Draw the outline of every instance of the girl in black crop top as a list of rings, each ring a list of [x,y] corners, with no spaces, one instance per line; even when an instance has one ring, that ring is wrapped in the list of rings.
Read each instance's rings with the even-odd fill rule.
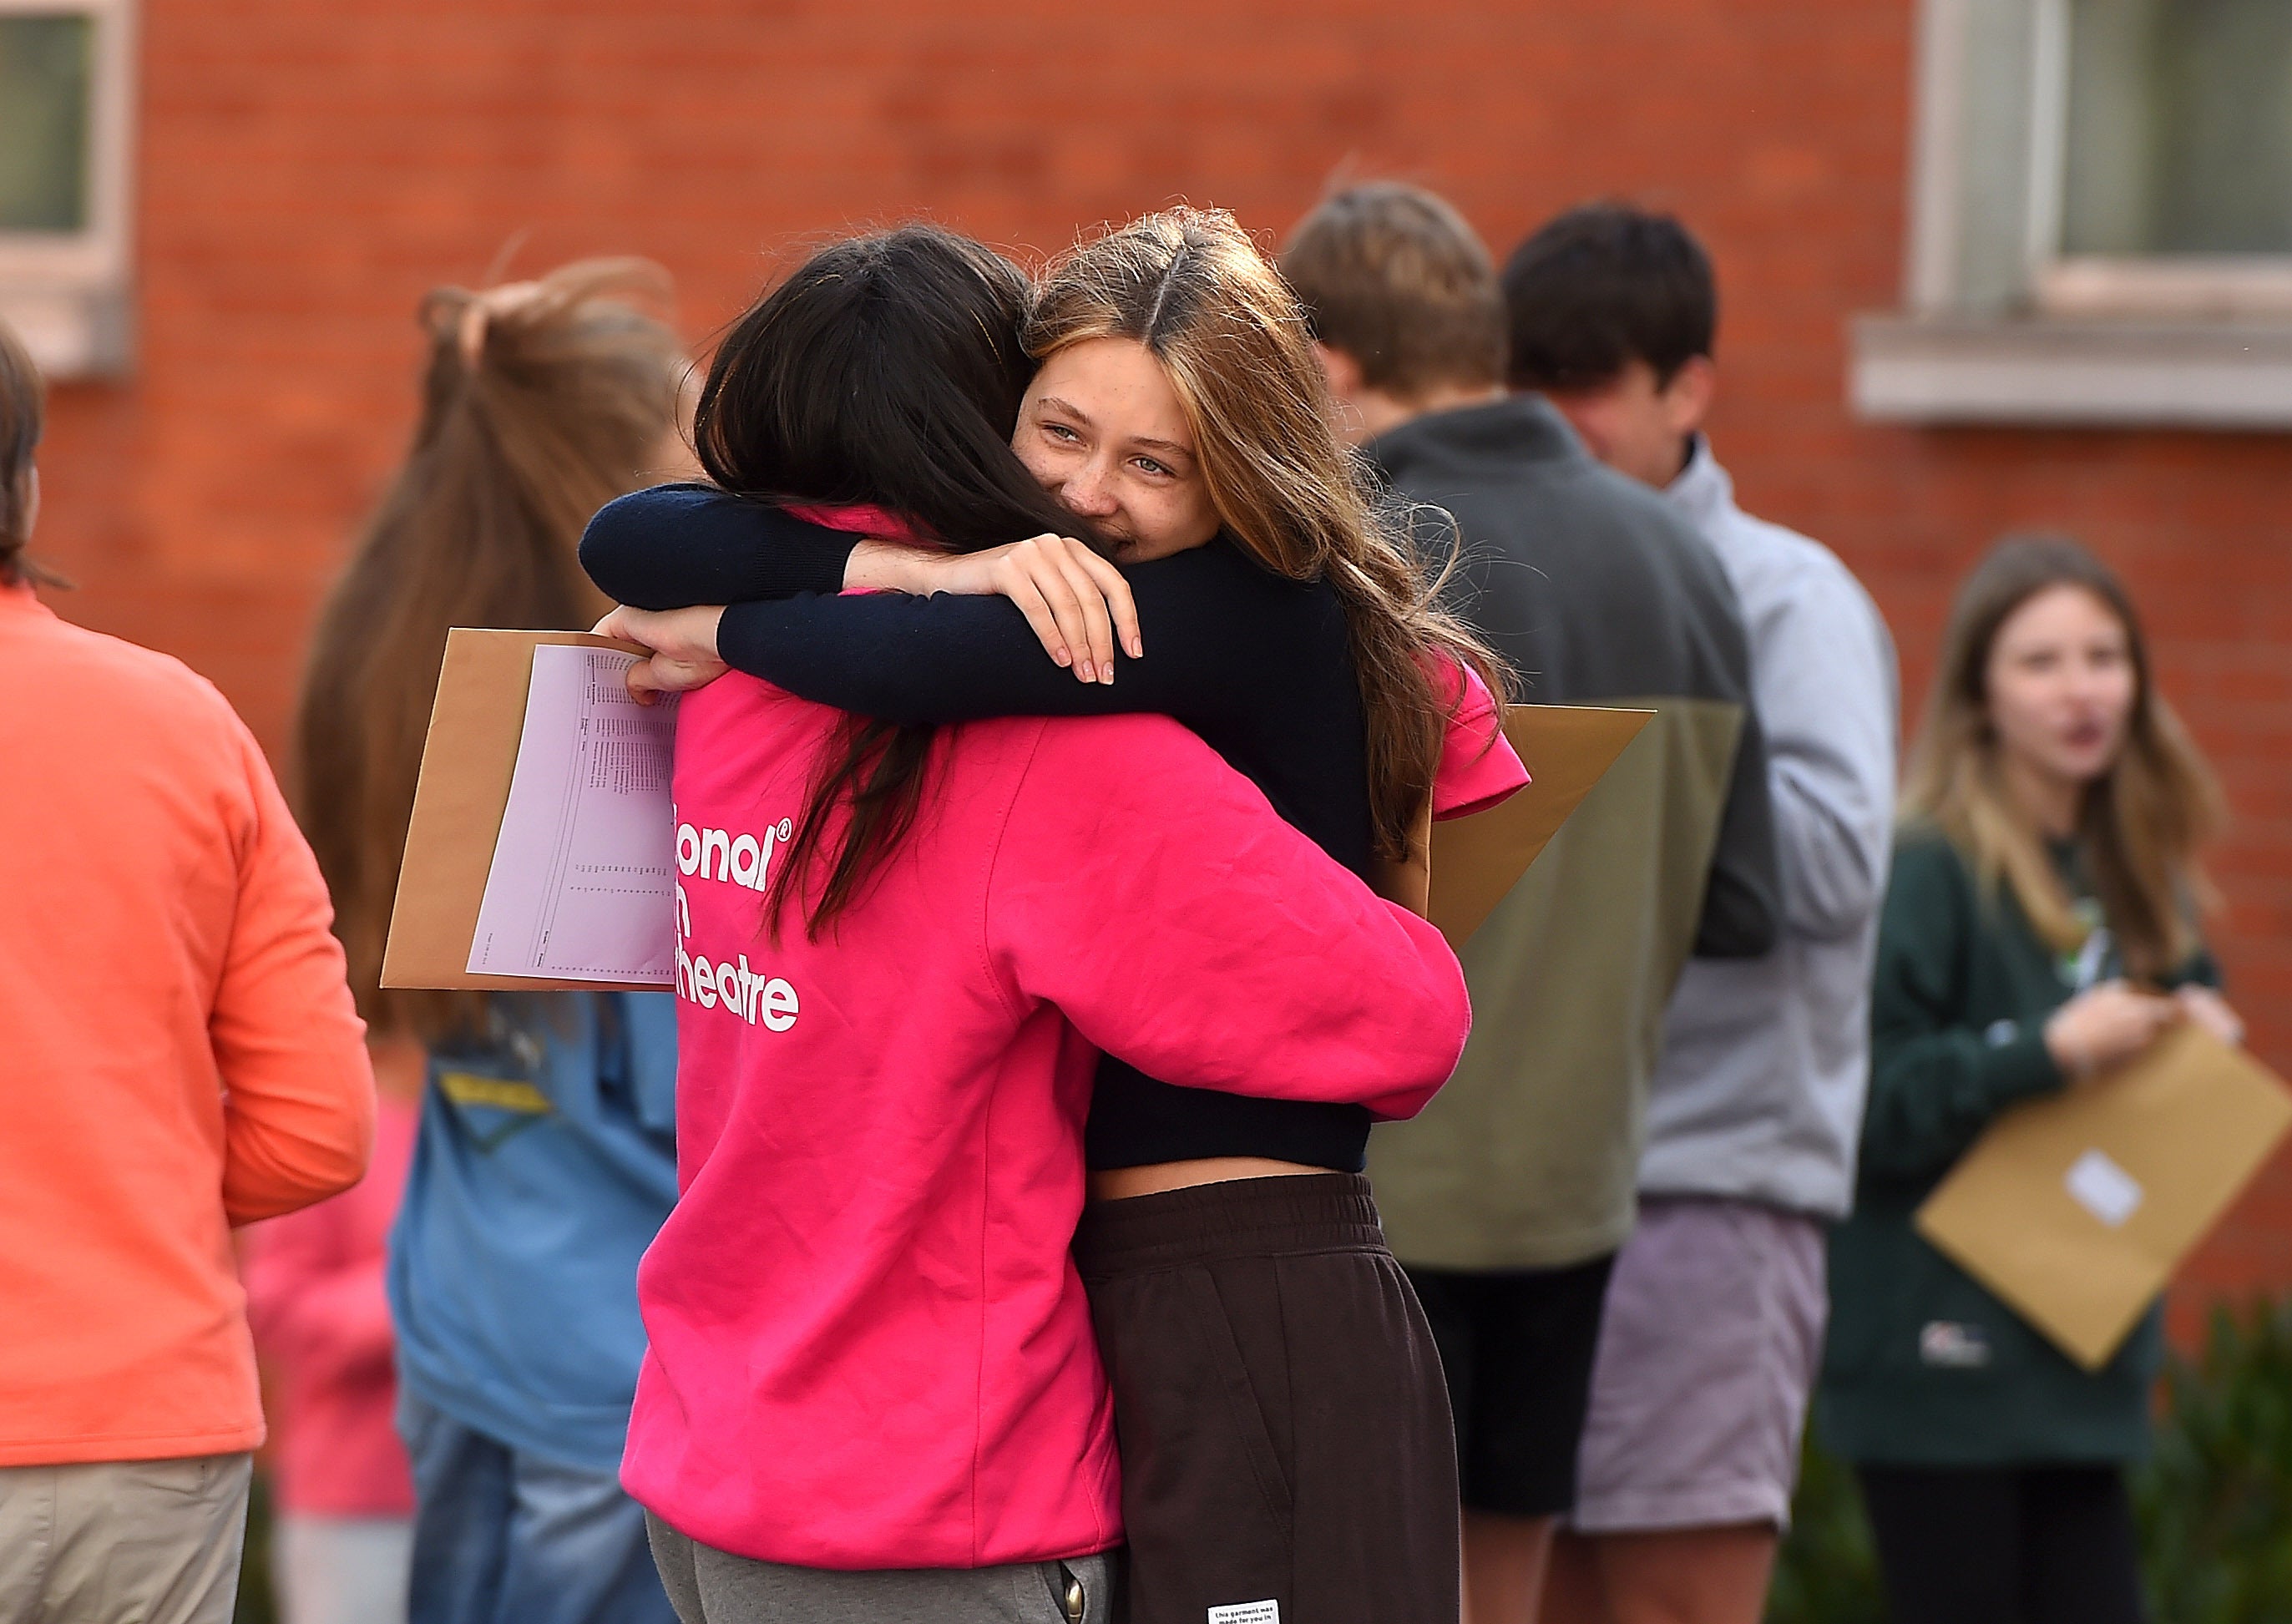
[[[890,723],[919,726],[1001,715],[1159,710],[1190,726],[1265,793],[1276,810],[1357,874],[1399,853],[1432,785],[1445,731],[1444,658],[1494,674],[1482,646],[1428,600],[1405,550],[1388,540],[1329,425],[1329,400],[1295,296],[1230,217],[1177,209],[1080,247],[1038,289],[1025,347],[1039,362],[1013,432],[1020,463],[1124,564],[1145,644],[1115,655],[1109,681],[1080,682],[1049,661],[1019,610],[995,597],[837,596],[860,538],[820,530],[762,502],[694,487],[667,487],[616,503],[593,520],[582,555],[601,587],[629,605],[600,626],[662,649],[656,611],[701,604],[698,682],[728,663],[803,697]],[[1194,1624],[1228,1612],[1334,1624],[1451,1623],[1459,1612],[1456,1459],[1439,1358],[1416,1296],[1384,1244],[1361,1168],[1369,1121],[1358,1108],[1257,1101],[1167,1087],[1108,1060],[1086,1132],[1094,1197],[1075,1240],[1111,1389],[1123,1458],[1129,1612],[1135,1624]],[[730,410],[713,368],[696,429],[705,465]],[[867,480],[794,480],[811,501],[868,501]],[[851,411],[896,411],[853,384]]]

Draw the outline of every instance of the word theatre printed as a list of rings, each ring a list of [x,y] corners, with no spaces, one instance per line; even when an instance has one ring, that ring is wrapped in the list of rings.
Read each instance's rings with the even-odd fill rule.
[[[679,880],[675,886],[675,987],[679,997],[706,1010],[720,1010],[749,1024],[777,1033],[794,1027],[801,1008],[797,991],[786,979],[764,974],[751,966],[747,950],[736,950],[730,958],[712,959],[706,951],[691,951],[693,923],[685,884],[703,882],[730,886],[762,895],[769,892],[773,858],[793,836],[793,820],[785,817],[756,832],[698,827],[684,821],[675,824],[674,853]],[[742,944],[761,956],[761,941]]]

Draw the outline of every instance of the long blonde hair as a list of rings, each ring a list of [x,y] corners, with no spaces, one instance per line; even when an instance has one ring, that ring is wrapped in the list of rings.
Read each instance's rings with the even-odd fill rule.
[[[1299,581],[1328,578],[1343,605],[1367,716],[1368,787],[1378,857],[1401,860],[1438,765],[1448,714],[1435,660],[1447,655],[1471,666],[1499,697],[1509,684],[1500,661],[1469,626],[1439,602],[1440,580],[1417,556],[1406,525],[1382,512],[1363,463],[1336,440],[1329,397],[1302,306],[1277,271],[1229,213],[1180,207],[1149,215],[1078,246],[1048,272],[1027,329],[1027,350],[1038,361],[1073,343],[1113,336],[1143,344],[1163,365],[1187,416],[1209,496],[1228,533],[1266,570]]]
[[[670,327],[631,304],[666,303],[667,274],[646,261],[612,260],[572,263],[538,280],[477,293],[454,287],[431,293],[419,310],[430,343],[415,442],[323,611],[298,710],[299,815],[330,888],[359,1008],[378,1031],[433,1040],[477,1027],[484,1009],[480,994],[381,990],[379,974],[424,744],[448,630],[455,626],[585,630],[606,605],[578,566],[576,548],[585,521],[601,505],[642,484],[678,420],[682,346]]]
[[[2016,610],[2041,592],[2065,585],[2084,590],[2109,609],[2123,626],[2136,683],[2124,747],[2109,770],[2086,788],[2078,818],[2086,869],[2130,975],[2153,981],[2178,968],[2199,946],[2193,910],[2212,898],[2197,854],[2223,820],[2218,786],[2194,743],[2155,686],[2147,644],[2131,600],[2114,573],[2077,542],[2060,537],[2024,537],[2004,540],[1973,570],[1955,601],[1922,724],[1905,776],[1903,814],[1933,824],[1967,854],[1985,891],[2005,885],[2038,934],[2058,950],[2074,950],[2086,932],[2035,827],[2014,805],[2003,785],[1988,707],[1987,675],[1997,632]]]

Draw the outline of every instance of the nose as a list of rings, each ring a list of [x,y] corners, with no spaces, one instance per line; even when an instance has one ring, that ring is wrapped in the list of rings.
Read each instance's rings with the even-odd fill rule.
[[[1110,470],[1094,458],[1076,471],[1064,483],[1060,493],[1066,506],[1085,517],[1102,518],[1113,516],[1118,505],[1113,490]]]

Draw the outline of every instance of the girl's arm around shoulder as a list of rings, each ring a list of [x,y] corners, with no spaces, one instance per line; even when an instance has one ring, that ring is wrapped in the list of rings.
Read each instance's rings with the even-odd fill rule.
[[[943,724],[1001,716],[1068,716],[1160,712],[1199,726],[1260,691],[1248,672],[1270,655],[1236,619],[1222,558],[1204,547],[1126,570],[1147,653],[1140,659],[1117,649],[1112,683],[1083,683],[1046,656],[1042,641],[1016,603],[998,595],[858,594],[730,604],[717,629],[718,652],[728,665],[810,700],[880,720],[911,725]]]
[[[1470,1027],[1462,970],[1436,929],[1374,893],[1273,812],[1263,796],[1187,731],[1157,717],[1052,723],[1045,727],[1015,796],[990,871],[987,915],[990,957],[1015,1002],[1055,1004],[1094,1045],[1160,1079],[1235,1094],[1365,1105],[1382,1117],[1413,1116],[1454,1070]]]
[[[771,505],[698,484],[682,483],[649,488],[617,497],[592,517],[580,543],[580,562],[600,590],[618,602],[658,610],[841,590],[849,557],[861,537],[813,525]]]

